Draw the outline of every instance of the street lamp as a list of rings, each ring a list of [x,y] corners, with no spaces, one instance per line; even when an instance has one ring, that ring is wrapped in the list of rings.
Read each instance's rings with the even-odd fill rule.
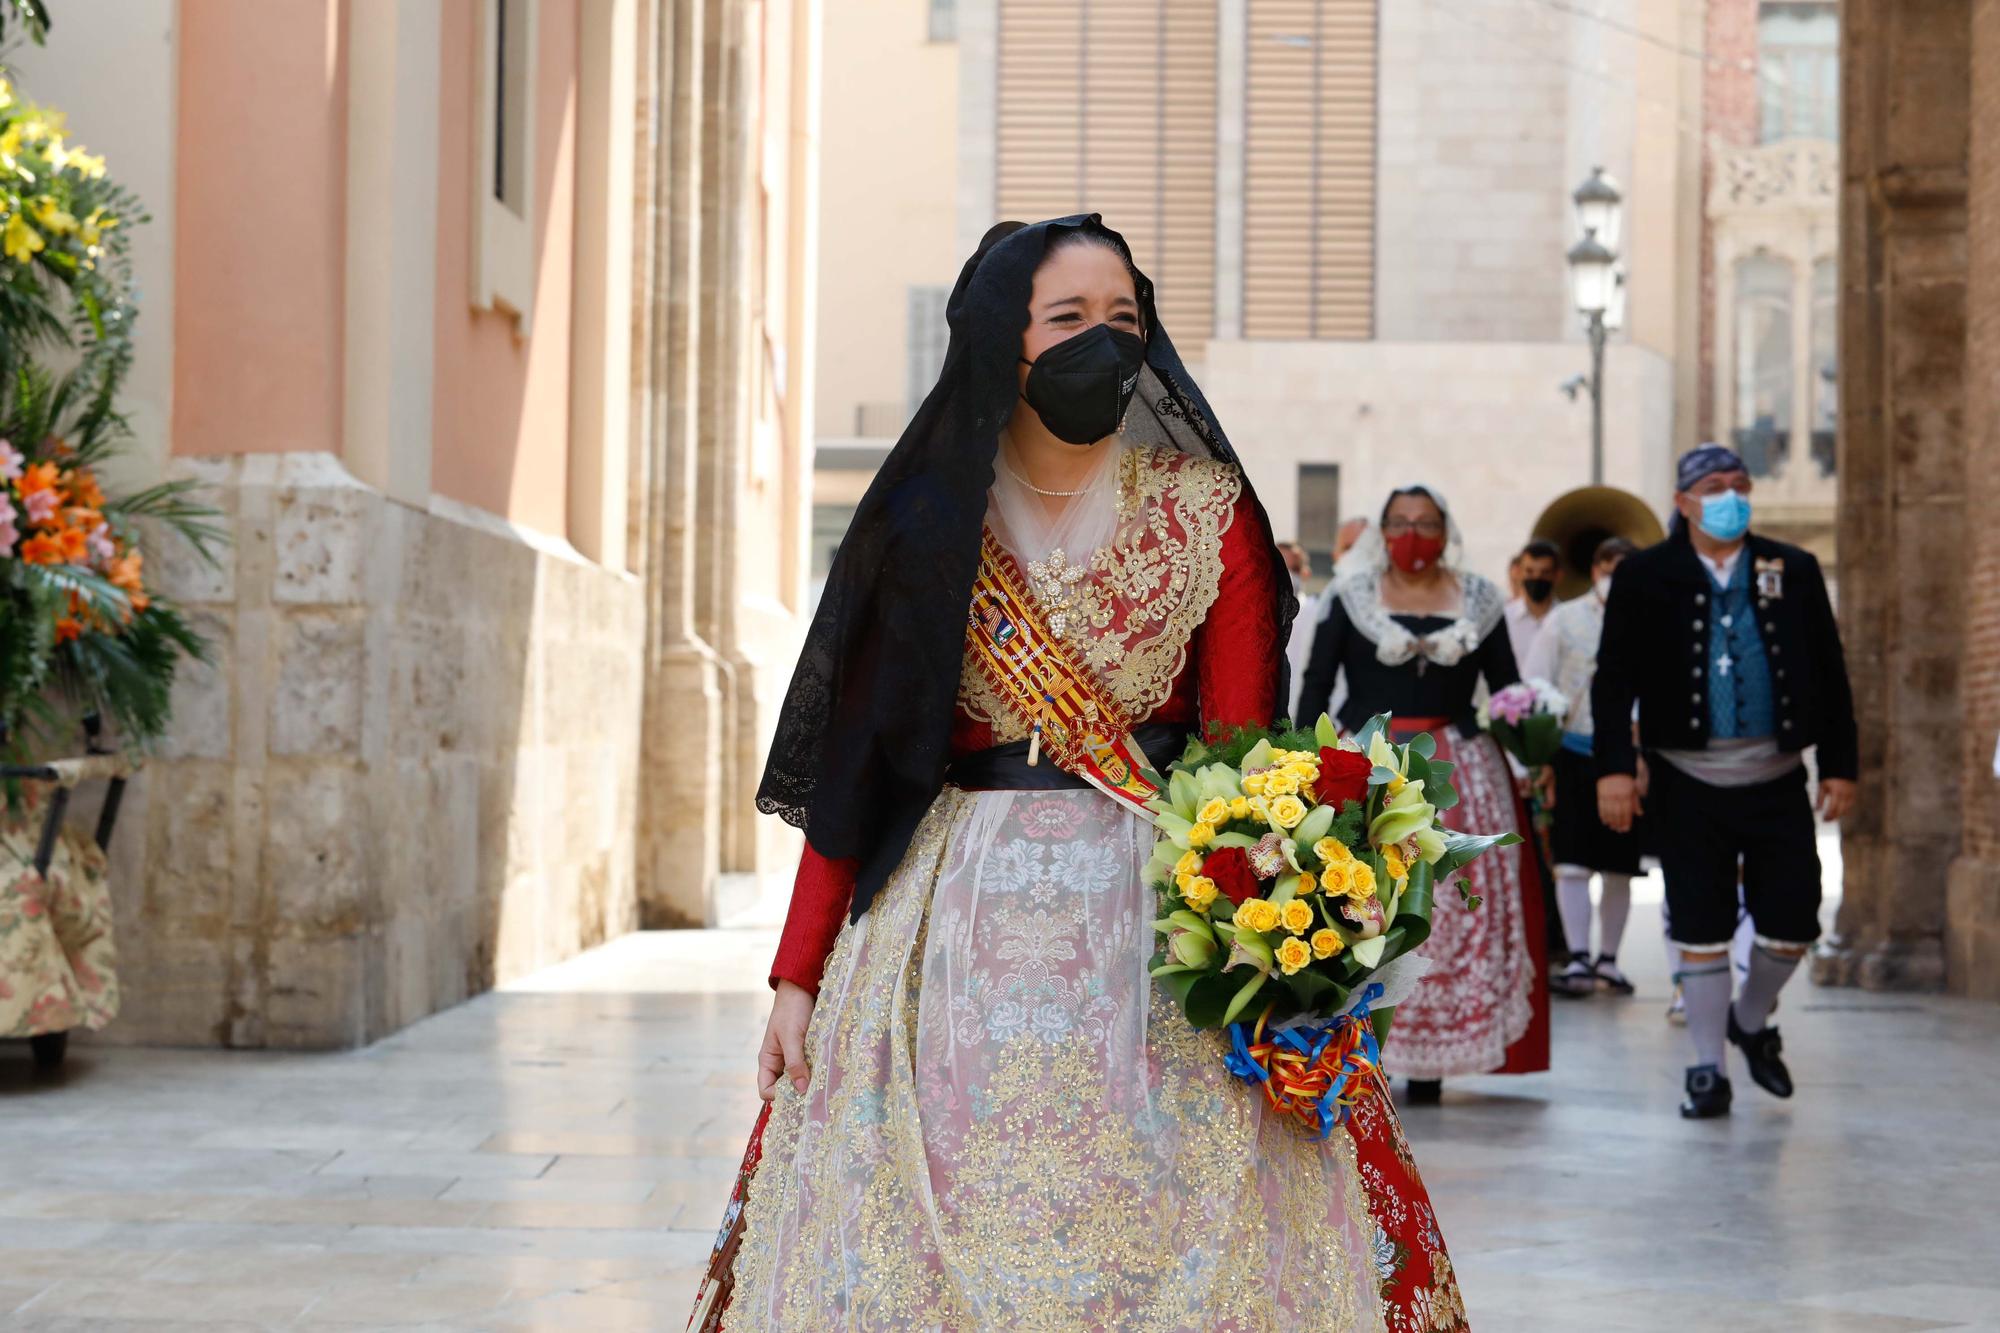
[[[1583,236],[1567,253],[1576,308],[1583,317],[1593,359],[1589,385],[1592,403],[1591,484],[1603,485],[1603,365],[1608,331],[1623,326],[1625,315],[1624,275],[1619,267],[1616,243],[1622,218],[1622,198],[1613,180],[1597,167],[1573,195]]]

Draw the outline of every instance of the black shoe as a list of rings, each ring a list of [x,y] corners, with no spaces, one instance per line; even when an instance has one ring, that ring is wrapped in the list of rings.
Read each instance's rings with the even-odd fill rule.
[[[1409,1079],[1407,1085],[1405,1105],[1438,1105],[1441,1101],[1441,1080],[1425,1080]]]
[[[1617,966],[1615,955],[1609,954],[1599,954],[1592,968],[1592,972],[1596,980],[1609,990],[1620,995],[1631,996],[1634,992],[1634,985]]]
[[[1727,1034],[1729,1041],[1743,1051],[1752,1081],[1769,1093],[1780,1098],[1790,1098],[1794,1091],[1793,1081],[1781,1057],[1782,1043],[1777,1026],[1768,1026],[1755,1033],[1746,1032],[1739,1026],[1732,1004],[1728,1016]]]
[[[1701,1065],[1688,1068],[1685,1078],[1687,1097],[1679,1106],[1680,1116],[1685,1119],[1701,1119],[1725,1117],[1730,1113],[1732,1094],[1730,1081],[1715,1065]]]
[[[1564,970],[1550,976],[1549,989],[1551,994],[1568,998],[1583,998],[1594,994],[1597,988],[1597,978],[1585,953],[1574,954]]]

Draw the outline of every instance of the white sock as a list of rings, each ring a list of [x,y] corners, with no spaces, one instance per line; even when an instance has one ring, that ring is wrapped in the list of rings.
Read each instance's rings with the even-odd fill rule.
[[[1631,876],[1606,872],[1601,875],[1601,887],[1599,907],[1599,954],[1615,958],[1619,950],[1631,905]]]
[[[1590,889],[1590,871],[1564,865],[1556,870],[1556,896],[1567,945],[1572,955],[1589,954],[1592,908]]]
[[[1661,919],[1664,949],[1670,978],[1676,985],[1680,985],[1682,962],[1681,955],[1671,936],[1671,926],[1666,903],[1662,900],[1661,909]]]
[[[1723,1064],[1732,987],[1730,964],[1725,960],[1682,965],[1681,982],[1687,1016],[1687,1029],[1694,1046],[1697,1064],[1719,1066]]]
[[[1767,1025],[1770,1013],[1779,992],[1799,966],[1800,958],[1777,955],[1759,944],[1752,951],[1747,975],[1735,1004],[1738,1026],[1748,1033],[1759,1032]]]

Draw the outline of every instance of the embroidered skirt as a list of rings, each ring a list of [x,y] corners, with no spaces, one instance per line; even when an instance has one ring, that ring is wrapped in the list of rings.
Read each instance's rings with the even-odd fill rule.
[[[1372,1139],[1339,1131],[1322,1144],[1277,1119],[1223,1069],[1218,1036],[1194,1032],[1148,977],[1155,900],[1138,876],[1153,839],[1146,824],[1093,791],[963,793],[947,788],[868,914],[846,927],[828,964],[806,1046],[812,1081],[803,1095],[782,1079],[748,1195],[727,1330],[810,1330],[1405,1330],[1462,1328],[1463,1311],[1431,1210],[1386,1102],[1364,1124]],[[1393,1235],[1376,1216],[1378,1206],[1400,1224]]]
[[[1391,1073],[1424,1080],[1488,1072],[1525,1073],[1548,1068],[1547,1000],[1539,951],[1544,948],[1541,893],[1534,862],[1526,843],[1481,855],[1464,873],[1481,905],[1469,910],[1455,887],[1440,884],[1435,897],[1431,936],[1418,951],[1438,964],[1395,1010],[1384,1059]],[[1456,764],[1452,779],[1460,800],[1443,818],[1447,826],[1491,833],[1512,830],[1531,837],[1503,753],[1491,737],[1462,738],[1450,727],[1434,730],[1438,757]]]

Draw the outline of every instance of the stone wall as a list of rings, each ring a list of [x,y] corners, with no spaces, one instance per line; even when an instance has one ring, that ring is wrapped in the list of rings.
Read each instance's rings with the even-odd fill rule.
[[[1841,618],[1861,733],[1861,784],[1857,808],[1843,825],[1844,893],[1836,929],[1815,960],[1818,979],[1877,988],[1973,988],[1972,975],[1946,966],[1947,868],[1960,848],[1962,801],[1992,798],[1990,782],[1969,787],[1960,780],[1966,736],[1967,549],[1981,523],[1968,523],[1967,480],[1978,473],[1967,447],[1967,195],[1970,65],[1967,0],[1850,0],[1843,8],[1843,81],[1841,333]]]
[[[162,586],[188,604],[214,642],[215,667],[190,670],[177,690],[174,732],[132,790],[113,846],[124,1012],[105,1039],[127,1042],[297,1048],[352,1047],[636,925],[633,872],[642,601],[637,584],[479,512],[438,501],[428,513],[388,501],[321,453],[189,461],[192,473],[212,486],[234,541],[215,570],[183,557],[161,572]]]
[[[1990,519],[2000,512],[2000,0],[1979,0],[1972,8],[1968,221],[1966,487],[1968,512],[1984,519],[1967,524],[1965,613],[1967,629],[1961,683],[1962,844],[1948,884],[1945,941],[1947,978],[1955,990],[2000,1000],[2000,780],[1994,772],[1996,737],[2000,737],[2000,531]]]

